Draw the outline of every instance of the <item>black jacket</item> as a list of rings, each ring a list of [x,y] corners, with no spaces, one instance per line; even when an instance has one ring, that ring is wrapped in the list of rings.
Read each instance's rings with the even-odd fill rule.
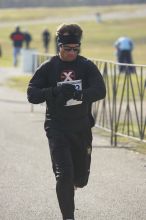
[[[98,100],[105,98],[106,92],[105,85],[102,76],[94,63],[87,59],[79,55],[76,60],[71,62],[66,62],[61,60],[58,56],[53,56],[51,60],[44,63],[37,69],[29,84],[27,93],[29,102],[34,104],[38,104],[46,101],[47,106],[46,111],[45,129],[52,128],[70,132],[73,131],[80,131],[88,128],[92,126],[91,123],[92,119],[91,114],[91,107],[92,103]],[[63,81],[67,79],[67,76],[69,80],[82,80],[83,101],[82,104],[71,106],[58,106],[56,103],[56,97],[53,96],[52,89],[53,87],[57,86],[57,82]]]
[[[23,33],[19,31],[17,31],[13,32],[10,36],[11,40],[13,41],[13,45],[14,47],[18,47],[21,48],[23,44],[24,40],[24,34]]]

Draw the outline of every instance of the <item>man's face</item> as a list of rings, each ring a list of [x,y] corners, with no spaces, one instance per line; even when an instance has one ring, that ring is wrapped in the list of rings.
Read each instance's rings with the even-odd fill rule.
[[[66,61],[70,62],[75,60],[80,50],[80,45],[78,44],[64,44],[66,45],[61,45],[60,47],[59,54],[60,58],[64,61]]]

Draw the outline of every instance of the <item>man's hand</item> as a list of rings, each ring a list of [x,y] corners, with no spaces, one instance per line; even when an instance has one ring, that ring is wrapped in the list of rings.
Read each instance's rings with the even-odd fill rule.
[[[61,91],[63,95],[65,98],[66,99],[68,100],[74,97],[74,93],[76,92],[75,86],[71,84],[69,84],[65,83],[67,84],[62,84],[61,89]]]
[[[76,90],[74,94],[73,100],[74,99],[78,101],[81,101],[83,99],[83,95],[82,91],[78,90]]]
[[[75,86],[71,84],[65,83],[64,83],[61,85],[53,88],[53,95],[57,97],[59,94],[62,94],[66,100],[68,100],[74,97],[74,93],[76,92]]]

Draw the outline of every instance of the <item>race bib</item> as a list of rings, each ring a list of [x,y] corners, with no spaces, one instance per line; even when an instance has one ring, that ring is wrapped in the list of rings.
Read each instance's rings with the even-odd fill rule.
[[[57,86],[59,86],[65,83],[66,85],[66,83],[71,84],[75,86],[76,90],[82,90],[82,81],[80,80],[73,80],[71,81],[67,81],[59,82],[58,81]],[[65,106],[69,106],[81,104],[82,102],[83,101],[79,101],[72,99],[71,99],[67,101]]]

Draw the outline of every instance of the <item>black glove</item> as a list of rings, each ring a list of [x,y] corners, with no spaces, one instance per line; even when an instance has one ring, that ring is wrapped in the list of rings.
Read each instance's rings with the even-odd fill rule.
[[[61,92],[61,86],[57,86],[53,88],[52,91],[52,92],[54,96],[58,96]]]
[[[60,93],[56,98],[56,104],[58,107],[65,106],[66,105],[66,101],[67,101],[62,93]]]
[[[74,92],[74,97],[72,98],[78,101],[81,101],[83,98],[83,94],[81,90],[77,90]]]
[[[53,95],[56,96],[57,96],[61,93],[62,93],[65,99],[68,100],[72,98],[73,98],[74,94],[76,90],[74,85],[67,83],[63,83],[63,84],[56,87],[54,87],[52,91],[53,91]]]
[[[68,100],[74,97],[74,93],[76,92],[75,86],[71,84],[64,83],[63,85],[62,83],[61,90],[61,91],[66,100]]]

